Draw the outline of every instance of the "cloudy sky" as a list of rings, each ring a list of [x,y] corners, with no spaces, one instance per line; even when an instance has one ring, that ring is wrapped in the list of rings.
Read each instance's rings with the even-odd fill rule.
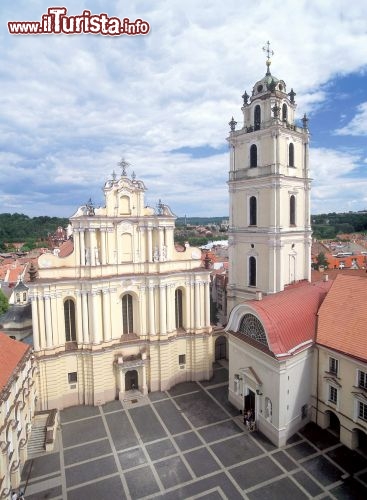
[[[228,213],[227,179],[228,175],[228,123],[232,115],[241,124],[241,95],[266,73],[265,58],[262,48],[269,39],[275,52],[272,60],[272,73],[295,89],[299,119],[306,111],[311,132],[312,214],[367,209],[367,2],[349,2],[347,6],[345,0],[256,0],[126,0],[120,1],[74,0],[67,6],[69,15],[80,15],[86,8],[93,13],[148,21],[151,29],[147,36],[57,35],[14,36],[8,33],[7,21],[40,21],[49,7],[59,3],[40,0],[2,0],[0,34],[0,212],[21,212],[30,216],[41,215],[69,216],[90,197],[97,204],[103,204],[102,186],[114,170],[119,173],[118,161],[123,157],[131,164],[129,176],[133,170],[147,185],[146,202],[154,207],[160,197],[179,216],[222,216]]]

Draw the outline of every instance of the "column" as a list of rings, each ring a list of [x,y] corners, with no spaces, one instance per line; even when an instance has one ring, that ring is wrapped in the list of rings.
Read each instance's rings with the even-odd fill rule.
[[[158,246],[159,256],[159,261],[165,260],[163,258],[164,234],[164,229],[163,227],[159,227],[158,230],[158,234],[159,242]]]
[[[82,344],[83,342],[83,330],[82,311],[82,299],[81,294],[83,293],[79,290],[77,290],[76,293],[76,336],[78,344]]]
[[[151,335],[155,335],[156,331],[155,330],[155,317],[154,296],[154,285],[149,285],[148,290],[148,316],[149,334]]]
[[[144,363],[142,366],[142,390],[143,394],[147,394],[148,392],[147,388],[146,371],[146,366]]]
[[[46,344],[47,348],[51,348],[52,346],[52,331],[51,310],[51,301],[50,303],[51,297],[49,296],[44,296],[45,316],[46,338]]]
[[[38,308],[39,326],[39,330],[40,348],[43,349],[46,347],[45,323],[45,306],[43,297],[38,297]]]
[[[101,342],[100,321],[101,306],[100,295],[100,291],[93,291],[92,294],[92,336],[93,336],[92,340],[93,344],[97,344]]]
[[[82,291],[81,293],[82,309],[82,321],[83,341],[84,343],[88,343],[90,342],[89,333],[89,325],[88,304],[88,295],[86,291]]]
[[[190,326],[193,331],[195,328],[195,324],[194,320],[195,314],[195,293],[194,295],[195,287],[195,281],[191,281],[190,286]]]
[[[80,241],[80,264],[81,266],[85,266],[86,261],[85,256],[85,234],[84,229],[80,229],[79,235]]]
[[[165,336],[167,328],[166,315],[166,285],[161,285],[159,286],[160,294],[160,334]]]
[[[175,328],[175,286],[172,284],[168,285],[167,286],[167,330],[168,332],[172,332]]]
[[[106,229],[102,228],[100,231],[101,239],[101,264],[104,265],[107,263],[106,256]]]
[[[201,307],[200,300],[200,284],[199,282],[195,282],[194,289],[194,328],[199,330],[200,326],[200,305]]]
[[[148,227],[147,230],[147,246],[148,244],[147,253],[148,251],[147,260],[148,262],[152,262],[153,260],[153,253],[152,234],[152,228]]]
[[[211,323],[210,322],[210,286],[209,282],[205,282],[204,291],[205,297],[204,295],[205,309],[205,326],[209,327]]]
[[[73,239],[74,243],[75,259],[75,265],[78,267],[81,261],[80,258],[80,248],[79,229],[77,228],[73,228]]]
[[[39,323],[37,303],[38,301],[36,296],[32,296],[34,297],[31,297],[32,317],[33,337],[33,342],[35,352],[40,350],[39,325]]]
[[[118,367],[119,371],[120,388],[120,392],[123,393],[125,392],[125,374],[123,370],[122,371],[122,367]]]
[[[95,229],[91,229],[90,227],[89,231],[90,239],[90,264],[91,266],[95,266],[96,264],[95,254],[96,244],[96,238]]]
[[[147,307],[147,289],[145,286],[141,286],[140,289],[138,302],[139,308],[139,316],[140,322],[139,329],[140,327],[139,334],[145,336],[146,336],[148,330],[147,325],[147,316],[148,312]]]
[[[103,326],[103,339],[105,342],[110,340],[112,336],[111,333],[111,321],[110,298],[110,291],[108,290],[103,290],[102,293],[102,304]]]
[[[52,329],[53,343],[54,346],[59,346],[64,344],[63,335],[61,339],[60,337],[63,334],[63,330],[60,331],[59,328],[63,328],[58,320],[59,313],[63,314],[63,307],[62,296],[61,292],[56,292],[51,298],[51,318],[54,318],[52,323],[53,327]]]

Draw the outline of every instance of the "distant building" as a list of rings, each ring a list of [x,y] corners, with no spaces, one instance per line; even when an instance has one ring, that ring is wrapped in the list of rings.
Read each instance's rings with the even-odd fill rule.
[[[0,317],[0,330],[8,335],[12,338],[18,340],[22,340],[32,335],[32,319],[31,304],[28,297],[29,287],[20,279],[13,289],[9,301],[9,310]]]

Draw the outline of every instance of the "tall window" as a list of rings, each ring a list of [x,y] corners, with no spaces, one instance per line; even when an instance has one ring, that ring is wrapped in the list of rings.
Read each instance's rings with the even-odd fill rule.
[[[283,104],[282,109],[282,119],[285,123],[287,121],[288,115],[288,109],[286,104]]]
[[[367,389],[367,373],[359,370],[358,373],[358,386],[363,388]]]
[[[289,145],[289,165],[290,167],[294,167],[294,145],[295,144],[291,143]]]
[[[122,306],[123,326],[123,334],[126,334],[133,333],[133,297],[129,294],[127,294],[123,296],[122,301]]]
[[[250,167],[257,167],[257,146],[253,144],[250,148]]]
[[[329,386],[329,401],[335,404],[337,404],[338,396],[338,392],[336,388],[332,386]]]
[[[335,375],[339,374],[338,373],[338,360],[332,357],[330,357],[329,360],[329,372]]]
[[[252,255],[249,259],[249,286],[256,286],[256,258],[253,256]]]
[[[257,225],[257,200],[255,196],[251,196],[249,201],[250,215],[249,219],[250,225],[255,226]]]
[[[176,329],[181,328],[183,328],[183,303],[182,296],[183,298],[182,290],[178,288],[175,292],[175,315]]]
[[[260,130],[261,122],[261,110],[260,105],[256,105],[254,111],[254,130]]]
[[[67,299],[64,303],[64,310],[65,332],[65,336],[66,342],[76,341],[76,334],[75,311],[75,305],[73,300]]]
[[[363,419],[363,420],[367,421],[367,404],[366,404],[362,402],[358,402],[358,414],[359,418]]]
[[[295,209],[295,197],[296,196],[292,195],[290,197],[290,225],[294,225],[296,224]]]

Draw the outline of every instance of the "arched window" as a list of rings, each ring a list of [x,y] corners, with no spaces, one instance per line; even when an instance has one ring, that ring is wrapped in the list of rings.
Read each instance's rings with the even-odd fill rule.
[[[25,302],[27,299],[27,293],[25,292],[23,292],[23,301]]]
[[[256,226],[257,224],[257,200],[255,196],[251,196],[249,202],[250,213],[249,222],[251,226]]]
[[[295,144],[291,143],[289,145],[289,165],[290,167],[294,167],[294,145]]]
[[[250,168],[257,167],[257,146],[253,144],[250,148]]]
[[[76,341],[76,333],[75,310],[75,305],[73,300],[67,299],[64,303],[64,310],[65,332],[65,336],[66,342]]]
[[[254,130],[260,130],[261,122],[261,110],[260,105],[256,105],[254,111]]]
[[[131,213],[130,208],[130,199],[128,196],[124,195],[122,196],[120,196],[119,207],[119,213],[122,215],[128,215]]]
[[[16,293],[16,303],[20,303],[20,293],[18,293],[20,292]]]
[[[133,328],[134,324],[133,317],[133,297],[129,294],[127,294],[123,296],[122,301],[122,306],[123,328],[123,334],[126,334],[133,333]]]
[[[288,109],[286,104],[284,103],[282,107],[282,121],[286,122],[288,118]]]
[[[296,196],[292,195],[290,197],[290,225],[296,225],[295,208],[295,197]]]
[[[175,317],[176,329],[183,328],[183,294],[181,289],[176,289],[175,294]]]
[[[249,259],[249,286],[256,286],[256,258],[253,256],[252,255]]]

